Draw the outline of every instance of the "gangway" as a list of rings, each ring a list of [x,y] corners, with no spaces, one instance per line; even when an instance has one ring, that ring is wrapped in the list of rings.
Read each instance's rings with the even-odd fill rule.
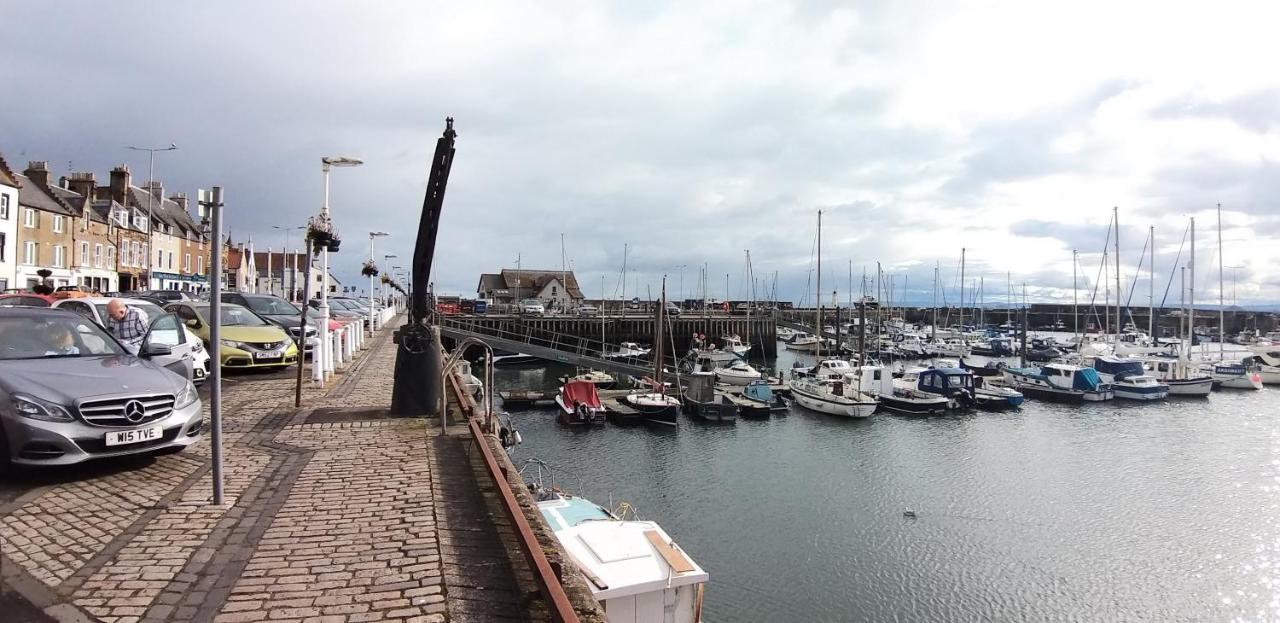
[[[601,352],[619,352],[622,346],[581,337],[515,324],[507,328],[469,321],[467,317],[436,315],[434,319],[439,325],[442,336],[460,340],[470,337],[481,341],[496,349],[529,355],[540,359],[640,378],[652,374],[654,369],[651,361],[636,357],[602,357]],[[675,359],[670,359],[667,363],[675,366]]]

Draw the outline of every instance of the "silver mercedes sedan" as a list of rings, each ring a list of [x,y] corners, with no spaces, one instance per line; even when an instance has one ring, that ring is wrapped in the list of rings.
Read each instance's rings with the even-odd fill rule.
[[[12,465],[66,465],[99,458],[133,454],[177,452],[200,439],[203,422],[201,402],[191,381],[149,360],[169,353],[181,326],[173,314],[152,319],[137,356],[130,355],[117,340],[88,318],[70,311],[40,308],[0,308],[0,471]]]

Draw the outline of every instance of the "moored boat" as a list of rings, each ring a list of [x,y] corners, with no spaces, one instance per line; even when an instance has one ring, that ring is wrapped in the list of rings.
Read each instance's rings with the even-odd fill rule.
[[[714,370],[714,374],[717,380],[725,384],[744,386],[754,380],[758,380],[762,377],[761,373],[744,361],[738,360],[726,366],[719,367]]]
[[[1153,377],[1169,386],[1169,395],[1173,396],[1194,397],[1207,397],[1213,388],[1213,377],[1196,372],[1183,358],[1174,358],[1162,357],[1144,360],[1145,368]]]
[[[843,380],[821,379],[810,377],[791,378],[789,385],[793,399],[800,405],[812,410],[827,414],[857,418],[863,418],[871,416],[879,405],[875,398],[857,391]]]
[[[913,415],[941,414],[947,411],[950,402],[947,397],[920,391],[913,384],[914,376],[909,379],[894,379],[883,366],[865,365],[858,367],[856,372],[850,374],[846,377],[858,390],[875,397],[881,410]]]
[[[1091,364],[1103,381],[1110,383],[1117,399],[1137,400],[1141,401],[1160,400],[1166,398],[1170,392],[1170,386],[1157,380],[1155,376],[1147,374],[1141,360],[1111,355],[1093,357]]]
[[[786,406],[781,396],[774,394],[769,384],[763,380],[754,380],[743,388],[742,395],[745,404],[739,403],[740,415],[751,417],[756,416],[767,416],[774,412],[786,412]]]
[[[1004,370],[1005,381],[1019,392],[1031,397],[1060,402],[1094,402],[1110,400],[1115,397],[1114,392],[1110,386],[1102,382],[1096,370],[1091,368],[1061,363],[1049,363],[1040,367],[1017,368],[1009,367]]]
[[[582,573],[593,596],[603,607],[610,620],[699,623],[704,588],[709,576],[656,522],[624,518],[585,499],[550,489],[530,485],[543,518],[576,568]]]
[[[736,420],[738,407],[723,395],[716,392],[713,385],[711,377],[704,375],[696,375],[685,378],[685,388],[683,394],[683,410],[688,415],[715,422],[732,422]]]
[[[1201,367],[1201,372],[1211,376],[1214,388],[1233,389],[1259,390],[1263,389],[1262,375],[1244,362],[1239,363],[1225,363],[1207,364]]]
[[[558,418],[563,424],[578,425],[604,423],[606,419],[606,413],[600,401],[595,385],[587,381],[579,380],[568,380],[555,397],[555,401],[560,408]]]

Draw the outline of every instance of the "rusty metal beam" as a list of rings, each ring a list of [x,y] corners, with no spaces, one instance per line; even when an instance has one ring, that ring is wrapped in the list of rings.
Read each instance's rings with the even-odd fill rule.
[[[578,623],[579,619],[561,583],[559,575],[547,559],[508,482],[505,475],[491,449],[478,420],[472,416],[468,422],[473,438],[479,448],[489,475],[500,492],[503,509],[514,527],[522,551],[532,570],[540,591],[547,603],[553,620],[562,623]]]

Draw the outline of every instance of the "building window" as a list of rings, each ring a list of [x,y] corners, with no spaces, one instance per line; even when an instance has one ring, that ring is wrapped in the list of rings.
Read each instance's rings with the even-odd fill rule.
[[[65,248],[61,245],[53,245],[53,267],[58,268],[63,268],[65,259]]]
[[[140,248],[135,255],[139,267],[145,267],[149,257],[149,245],[146,243],[141,243]]]
[[[64,217],[60,215],[54,215],[53,220],[53,233],[64,233]]]
[[[4,262],[5,260],[6,238],[6,234],[0,231],[0,263]]]
[[[80,247],[80,265],[85,267],[90,266],[89,247],[88,241],[87,243],[82,241]]]
[[[197,274],[203,275],[204,271],[203,256],[197,256]]]
[[[8,194],[0,195],[0,220],[9,220],[10,216],[10,197]]]
[[[93,265],[96,267],[102,267],[102,258],[103,246],[100,244],[95,244],[94,248]]]
[[[38,261],[38,243],[31,241],[25,241],[23,247],[23,264],[30,265],[35,265]]]
[[[115,247],[108,246],[106,250],[106,264],[108,268],[115,268]]]
[[[156,268],[164,268],[164,254],[163,250],[158,250],[157,253]]]
[[[184,272],[189,273],[191,272],[191,255],[189,253],[185,254],[184,253],[183,270]]]
[[[174,269],[173,268],[173,264],[174,254],[173,252],[169,252],[168,256],[168,260],[167,267],[170,270]]]
[[[29,228],[37,228],[39,224],[39,217],[37,211],[28,207],[24,212],[24,227]]]

